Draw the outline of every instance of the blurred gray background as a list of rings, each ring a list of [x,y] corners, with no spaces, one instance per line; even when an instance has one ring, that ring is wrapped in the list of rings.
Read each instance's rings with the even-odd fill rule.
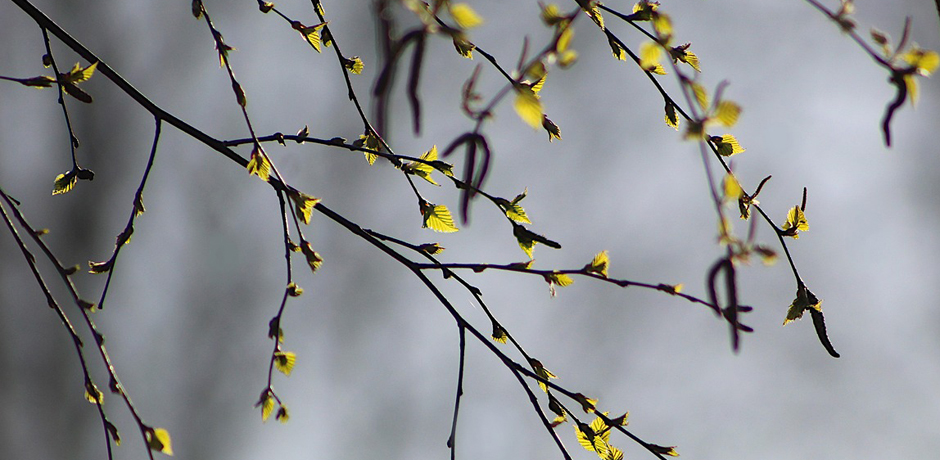
[[[805,281],[823,301],[831,338],[843,358],[834,361],[819,345],[809,320],[780,327],[796,288],[786,263],[740,269],[741,302],[756,306],[744,321],[757,330],[732,354],[725,325],[706,309],[669,296],[580,279],[551,298],[541,278],[494,272],[467,275],[508,329],[570,389],[598,398],[605,411],[631,411],[630,430],[649,442],[676,446],[684,459],[925,458],[940,450],[940,342],[938,212],[940,81],[923,78],[917,110],[905,105],[894,121],[895,147],[884,148],[878,123],[893,91],[883,70],[807,2],[725,1],[663,2],[678,34],[701,57],[706,88],[728,79],[726,96],[745,107],[734,133],[748,151],[734,158],[735,169],[748,190],[772,173],[760,199],[765,210],[780,220],[808,186],[810,231],[789,245]],[[258,459],[446,458],[458,357],[457,330],[449,315],[406,269],[319,215],[306,231],[326,262],[314,276],[297,257],[295,274],[307,293],[287,304],[285,348],[299,354],[292,377],[275,376],[275,388],[292,412],[290,423],[262,422],[254,404],[264,386],[271,344],[265,333],[283,292],[284,269],[277,201],[267,186],[218,154],[166,125],[133,240],[122,252],[107,304],[95,317],[118,372],[146,422],[169,429],[178,459]],[[509,198],[529,187],[524,205],[538,231],[562,243],[563,251],[536,246],[537,268],[580,268],[600,250],[610,250],[612,277],[655,283],[685,283],[687,293],[703,297],[705,272],[721,251],[698,147],[662,123],[662,100],[635,66],[612,59],[604,36],[582,16],[572,45],[581,55],[574,68],[551,71],[542,95],[545,112],[561,127],[564,140],[552,143],[518,119],[507,100],[485,130],[496,153],[487,191]],[[22,209],[66,264],[107,259],[126,220],[152,141],[153,119],[99,74],[82,86],[96,98],[91,106],[69,101],[82,164],[98,174],[66,195],[50,196],[54,176],[69,169],[67,134],[54,92],[0,82],[0,186],[23,202]],[[82,373],[66,332],[45,303],[10,235],[0,236],[0,455],[8,459],[105,458],[104,441],[96,409],[82,399]],[[188,2],[36,0],[35,4],[160,106],[218,139],[244,138],[247,133],[205,23],[192,18]],[[258,134],[293,133],[307,124],[312,136],[356,138],[362,131],[330,49],[319,56],[280,18],[260,13],[254,1],[207,2],[207,9],[232,47],[231,61],[248,97],[250,114]],[[445,261],[510,263],[525,260],[501,215],[485,202],[476,202],[470,226],[448,236],[422,229],[414,198],[403,178],[382,161],[369,168],[361,154],[313,145],[267,148],[288,180],[361,225],[415,242],[439,241]],[[457,443],[459,458],[561,458],[515,380],[485,348],[470,340]],[[504,83],[479,55],[473,62],[459,57],[447,39],[431,39],[422,80],[424,131],[415,139],[399,78],[389,138],[398,153],[418,156],[434,144],[443,147],[473,124],[459,113],[459,87],[477,64],[483,63],[480,90],[489,97]],[[512,68],[525,35],[538,47],[549,38],[534,2],[471,1],[486,21],[470,38]],[[367,70],[353,81],[359,96],[367,100],[378,68],[371,2],[325,2],[327,17],[345,54],[362,56]],[[0,2],[0,75],[24,77],[42,74],[43,37],[35,23],[10,2]],[[934,2],[859,0],[857,17],[862,33],[874,25],[898,39],[906,15],[913,18],[913,39],[926,49],[940,49],[940,27]],[[116,459],[146,456],[132,420],[118,399],[106,393],[106,409],[125,437]],[[441,282],[454,303],[485,331],[490,325],[465,291]],[[458,209],[453,188],[418,184],[426,198]],[[316,22],[307,1],[277,2],[285,13],[308,24]],[[104,276],[75,276],[84,297],[98,299]],[[558,429],[574,458],[597,458],[577,445],[570,424]],[[632,47],[644,38],[608,15],[608,25]],[[628,458],[652,458],[629,440],[613,436]],[[45,274],[69,315],[79,317],[49,270]],[[79,58],[54,41],[58,65],[68,68]],[[777,249],[776,239],[763,223],[757,237]],[[100,387],[106,386],[103,368],[93,365]],[[613,9],[630,10],[631,2],[608,2]],[[659,79],[676,95],[672,75]]]

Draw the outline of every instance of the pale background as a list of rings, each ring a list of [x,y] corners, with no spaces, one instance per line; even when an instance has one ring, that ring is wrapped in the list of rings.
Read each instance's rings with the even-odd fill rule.
[[[810,231],[790,246],[802,275],[823,303],[839,361],[827,356],[807,321],[780,327],[796,288],[787,265],[741,269],[741,302],[757,307],[744,321],[758,331],[744,339],[740,354],[731,353],[725,326],[706,309],[665,295],[578,279],[552,300],[542,279],[510,274],[467,274],[508,329],[569,388],[599,398],[603,409],[632,412],[630,430],[650,442],[676,446],[684,459],[929,458],[940,451],[940,350],[938,202],[940,82],[922,79],[920,105],[903,107],[894,120],[895,147],[885,149],[879,128],[883,109],[894,93],[885,72],[805,1],[663,1],[681,41],[692,41],[710,88],[727,78],[727,95],[746,109],[734,132],[748,151],[733,162],[746,187],[774,175],[760,197],[766,211],[780,220],[808,186]],[[265,335],[283,290],[284,268],[276,199],[267,186],[218,154],[166,125],[133,241],[122,253],[106,309],[95,316],[118,372],[146,422],[169,429],[178,458],[197,459],[445,459],[456,378],[457,328],[442,307],[402,267],[319,215],[307,231],[327,262],[312,276],[298,257],[295,268],[305,296],[290,302],[285,318],[286,348],[299,354],[292,377],[276,376],[275,387],[293,413],[289,424],[263,423],[253,404],[264,387],[271,344]],[[721,251],[698,148],[662,123],[662,99],[634,66],[613,60],[604,36],[585,18],[578,19],[573,45],[581,59],[572,69],[551,71],[543,96],[546,112],[561,128],[564,140],[550,144],[503,105],[486,131],[497,155],[486,190],[510,198],[528,186],[532,228],[562,243],[563,251],[535,248],[539,268],[579,268],[600,250],[610,250],[613,277],[650,282],[685,283],[687,293],[703,297],[705,272]],[[83,85],[97,100],[91,107],[69,100],[83,164],[98,174],[65,196],[50,196],[53,177],[69,168],[66,131],[54,93],[0,82],[0,185],[19,200],[32,225],[51,229],[45,239],[67,264],[107,259],[128,214],[152,139],[153,119],[99,75]],[[0,240],[0,457],[104,459],[104,438],[95,408],[83,400],[80,368],[66,333],[42,297],[7,231]],[[192,18],[188,2],[42,0],[35,4],[162,107],[219,139],[245,137],[247,133],[205,24]],[[362,131],[330,51],[317,56],[285,22],[247,2],[206,2],[216,24],[233,47],[232,62],[248,95],[250,112],[258,133],[295,132],[307,123],[313,136],[354,138]],[[407,183],[382,161],[369,169],[361,154],[311,145],[283,147],[268,148],[290,181],[363,226],[417,242],[441,241],[444,261],[508,263],[526,259],[493,206],[477,201],[470,226],[451,236],[420,229],[420,218]],[[457,451],[459,458],[561,458],[513,377],[478,343],[470,341]],[[432,39],[422,79],[425,130],[414,140],[404,98],[395,99],[391,141],[399,153],[417,155],[473,127],[458,111],[459,87],[479,62],[458,57],[448,40]],[[549,33],[537,20],[537,2],[473,1],[486,22],[470,38],[512,67],[525,34],[540,45]],[[327,15],[345,53],[362,56],[367,70],[353,82],[360,97],[367,98],[377,69],[370,1],[326,2]],[[0,1],[0,75],[25,77],[41,74],[42,37],[36,25],[12,3]],[[913,38],[925,48],[940,49],[940,24],[933,1],[858,1],[860,31],[874,25],[898,39],[905,16],[913,17]],[[115,397],[106,393],[106,408],[126,439],[115,458],[145,457],[131,417]],[[464,291],[446,286],[453,302],[485,331],[489,326]],[[313,24],[309,1],[277,3],[290,16]],[[420,186],[428,198],[457,208],[455,190]],[[570,425],[558,429],[574,458],[597,458],[577,445]],[[83,295],[96,300],[104,277],[77,276]],[[608,15],[608,22],[627,43],[637,47],[643,38]],[[481,87],[490,95],[504,83],[485,63]],[[629,458],[652,458],[629,440],[614,436]],[[58,64],[68,68],[77,57],[56,43]],[[760,224],[758,238],[777,248],[775,237]],[[73,319],[79,317],[60,288],[58,296]],[[94,367],[100,386],[107,385],[100,366]]]

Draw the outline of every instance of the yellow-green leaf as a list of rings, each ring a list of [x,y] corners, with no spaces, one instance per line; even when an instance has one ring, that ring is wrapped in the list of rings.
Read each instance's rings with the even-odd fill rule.
[[[544,368],[544,367],[540,361],[536,359],[529,359],[529,363],[535,373],[540,377],[545,380],[557,379],[556,375]],[[539,386],[543,391],[548,392],[548,387],[543,381],[538,381]]]
[[[68,171],[70,172],[59,174],[55,179],[52,195],[62,194],[71,191],[77,182],[77,174],[73,171]]]
[[[295,353],[291,352],[278,351],[274,353],[274,362],[275,368],[286,376],[290,375],[296,363],[296,357]]]
[[[725,134],[721,136],[712,136],[710,139],[716,146],[718,154],[724,156],[730,156],[747,151],[742,147],[734,136],[730,134]]]
[[[691,82],[690,84],[692,88],[694,96],[700,107],[702,111],[708,110],[709,102],[709,98],[705,89],[701,84],[695,82]]]
[[[493,324],[493,331],[490,337],[495,341],[499,343],[503,343],[503,344],[507,343],[508,338],[508,334],[504,328],[494,321]]]
[[[275,416],[276,420],[282,423],[287,423],[289,419],[289,414],[287,408],[282,404],[278,409],[278,410]]]
[[[796,239],[799,238],[798,232],[803,231],[807,231],[809,228],[807,220],[803,211],[799,206],[795,206],[788,212],[786,220],[782,227],[785,236],[790,236]]]
[[[364,67],[363,62],[359,56],[355,56],[351,58],[344,61],[344,67],[345,67],[354,74],[359,75],[363,71]]]
[[[625,61],[627,55],[625,50],[615,41],[608,36],[608,42],[612,52],[613,56],[617,59],[621,61]]]
[[[572,39],[574,34],[574,29],[568,25],[560,34],[556,43],[556,51],[560,53],[566,51]]]
[[[91,380],[87,380],[85,386],[85,399],[91,403],[99,405],[103,403],[103,394]]]
[[[727,127],[733,127],[736,123],[742,110],[739,105],[731,101],[723,101],[719,102],[714,117],[719,123]]]
[[[323,260],[319,254],[313,249],[309,241],[303,241],[300,247],[301,252],[303,253],[312,272],[316,273],[315,272],[319,269],[323,262]]]
[[[543,115],[542,127],[545,129],[548,134],[550,143],[555,139],[561,140],[562,139],[559,127],[546,116]]]
[[[458,53],[462,56],[469,59],[473,60],[473,55],[472,53],[476,46],[462,35],[463,34],[455,33],[452,38],[453,38],[453,43]]]
[[[300,216],[302,220],[305,224],[309,224],[314,207],[322,200],[298,191],[290,192],[290,197],[294,203],[296,214]]]
[[[445,205],[436,205],[422,201],[420,208],[423,215],[423,227],[439,232],[449,233],[459,231],[454,223],[450,212]]]
[[[723,180],[723,195],[726,200],[739,200],[743,195],[743,190],[738,181],[732,173],[727,173]]]
[[[250,160],[246,167],[250,175],[256,175],[263,180],[267,182],[271,171],[271,164],[258,143],[256,144],[251,154]]]
[[[640,47],[640,60],[639,64],[645,71],[652,71],[656,70],[657,66],[661,67],[660,62],[662,55],[662,48],[657,42],[643,42]]]
[[[366,134],[360,135],[360,139],[353,143],[359,147],[363,147],[375,151],[380,151],[380,144],[378,139],[371,131]],[[373,165],[378,157],[378,155],[370,152],[364,152],[365,157],[371,166]]]
[[[476,27],[483,23],[483,19],[466,3],[456,3],[451,5],[450,10],[451,15],[460,27],[464,29],[468,29]]]
[[[254,407],[261,407],[262,413],[262,422],[266,421],[270,416],[273,411],[275,404],[274,398],[272,394],[270,389],[265,389],[262,393],[260,398]]]
[[[679,120],[675,105],[671,102],[667,101],[665,105],[665,115],[664,119],[667,126],[671,127],[678,131],[679,127]]]
[[[407,173],[413,174],[424,179],[434,185],[439,185],[431,176],[432,171],[436,169],[431,164],[419,161],[413,161],[403,166],[403,170]],[[420,159],[428,162],[432,162],[436,161],[438,157],[438,152],[435,144],[431,149],[423,154]]]
[[[541,103],[533,89],[519,84],[516,88],[517,94],[514,104],[515,110],[521,119],[532,127],[537,129],[542,126],[543,115]]]
[[[145,431],[148,445],[151,450],[171,456],[173,455],[170,436],[167,430],[163,428],[152,428]]]
[[[608,275],[608,270],[610,261],[609,258],[608,251],[605,250],[600,252],[594,256],[593,260],[589,264],[584,267],[584,270],[590,273],[596,273],[606,278]]]

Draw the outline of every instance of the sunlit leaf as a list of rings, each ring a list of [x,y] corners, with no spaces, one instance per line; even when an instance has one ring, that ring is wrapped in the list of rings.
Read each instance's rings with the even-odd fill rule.
[[[171,456],[173,455],[170,436],[167,430],[163,428],[152,428],[145,431],[148,445],[151,450]]]
[[[559,127],[546,116],[543,115],[542,127],[545,129],[548,134],[550,143],[555,139],[561,140],[562,139]]]
[[[353,145],[366,148],[375,151],[380,151],[381,149],[380,143],[377,137],[372,132],[368,132],[367,134],[360,135],[359,139],[353,143]],[[369,152],[364,152],[365,157],[371,166],[373,165],[378,157],[376,154]]]
[[[796,320],[801,318],[804,312],[810,309],[821,311],[821,301],[813,293],[803,286],[798,289],[796,297],[788,309],[783,325],[786,325]]]
[[[700,108],[704,111],[708,110],[709,100],[706,89],[701,84],[694,82],[690,82],[695,98]]]
[[[287,409],[285,406],[281,405],[278,410],[275,416],[276,420],[282,423],[287,423],[289,419],[289,414]]]
[[[354,74],[358,75],[361,74],[364,69],[364,65],[363,62],[359,56],[355,56],[351,58],[344,60],[344,67]]]
[[[574,29],[569,26],[564,29],[559,36],[556,45],[556,51],[560,53],[567,50],[573,37],[574,33]]]
[[[743,190],[740,184],[736,178],[731,172],[725,175],[723,182],[723,197],[728,200],[739,200],[743,195]]]
[[[621,61],[625,61],[627,56],[626,51],[615,41],[612,38],[608,37],[608,42],[612,52],[613,56],[617,59]]]
[[[541,20],[548,26],[555,26],[559,24],[565,20],[560,11],[557,5],[553,4],[543,5],[540,15]]]
[[[268,181],[271,170],[271,164],[258,143],[255,145],[251,153],[250,160],[246,167],[250,175],[256,175],[264,181]]]
[[[452,38],[455,48],[460,55],[464,57],[473,60],[473,50],[475,49],[475,45],[464,37],[462,34],[454,34]]]
[[[85,391],[84,395],[86,400],[91,403],[96,404],[102,404],[104,398],[103,394],[91,380],[87,380],[85,386]]]
[[[435,205],[422,200],[420,206],[423,217],[423,227],[439,232],[449,233],[459,231],[454,223],[450,212],[445,205]]]
[[[286,376],[290,375],[296,363],[296,357],[295,353],[291,352],[278,351],[274,353],[274,362],[275,368]]]
[[[610,263],[608,251],[604,250],[596,254],[591,262],[584,267],[585,272],[598,274],[606,278],[608,275],[609,263]]]
[[[323,260],[319,254],[312,247],[309,241],[303,241],[300,247],[301,252],[303,253],[310,268],[312,272],[316,272],[319,269],[323,262]]]
[[[483,23],[483,19],[466,3],[455,3],[450,6],[450,13],[459,26],[464,29],[468,29],[476,27]]]
[[[679,127],[679,119],[675,105],[671,101],[667,101],[665,105],[665,123],[669,126],[673,128],[678,131]]]
[[[90,268],[89,273],[94,274],[98,274],[105,273],[111,270],[113,264],[113,260],[108,259],[110,260],[102,262],[89,261],[88,263]]]
[[[676,446],[662,446],[654,444],[648,444],[648,447],[654,452],[658,454],[667,456],[678,457],[679,455],[676,450]]]
[[[508,334],[504,328],[494,321],[493,324],[493,331],[491,335],[493,340],[499,343],[507,343],[508,338]]]
[[[265,389],[262,393],[259,400],[255,405],[255,407],[261,407],[262,413],[262,422],[266,421],[270,416],[273,411],[275,404],[274,398],[272,394],[270,389]]]
[[[739,105],[731,101],[723,100],[719,102],[715,112],[714,118],[721,124],[727,127],[733,127],[736,123],[742,110]]]
[[[62,194],[71,191],[77,182],[77,175],[75,170],[60,174],[55,179],[52,195]]]
[[[799,206],[794,206],[788,213],[785,221],[782,227],[785,236],[790,236],[796,239],[799,238],[798,232],[803,231],[807,231],[809,228],[807,220],[803,211]]]
[[[721,136],[713,136],[709,138],[716,146],[718,154],[724,156],[730,156],[747,151],[742,147],[734,136],[730,134],[725,134]]]
[[[553,272],[553,273],[545,275],[545,280],[549,283],[550,293],[553,298],[556,295],[555,286],[564,287],[571,285],[575,281],[568,275],[563,273]]]
[[[914,68],[918,74],[925,76],[931,75],[940,65],[940,56],[936,51],[922,49],[915,45],[908,51],[899,56]]]
[[[543,364],[538,360],[533,358],[529,359],[529,363],[535,373],[540,377],[545,380],[557,379],[556,375],[544,368]],[[548,391],[548,386],[544,382],[540,381],[538,383],[541,389],[546,392]]]
[[[412,161],[404,165],[402,169],[407,173],[413,174],[424,179],[434,185],[439,185],[431,176],[431,174],[436,168],[429,163],[437,160],[438,156],[438,152],[435,144],[431,149],[423,154],[419,159],[424,160],[427,162],[416,161]]]
[[[543,115],[541,103],[536,94],[531,88],[520,85],[516,87],[517,94],[515,99],[514,106],[516,112],[522,120],[534,128],[538,128],[542,126]]]
[[[660,64],[660,60],[662,56],[662,48],[657,42],[643,42],[640,47],[640,59],[639,64],[645,71],[654,71]]]
[[[309,224],[314,207],[322,200],[298,191],[292,191],[289,195],[295,206],[295,211],[305,224]]]

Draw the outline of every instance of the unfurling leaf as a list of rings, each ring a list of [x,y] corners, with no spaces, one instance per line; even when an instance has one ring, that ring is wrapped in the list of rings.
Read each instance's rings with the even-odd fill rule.
[[[322,200],[298,191],[293,191],[288,194],[294,203],[296,214],[301,217],[304,224],[309,224],[314,207]]]
[[[238,104],[242,107],[246,107],[247,103],[246,94],[241,86],[238,82],[233,80],[232,85],[233,90],[236,95],[236,100]]]
[[[570,285],[574,282],[572,278],[566,274],[555,272],[545,275],[545,279],[549,284],[551,296],[553,297],[556,295],[555,286],[556,284],[560,287],[565,287]]]
[[[360,135],[359,139],[353,142],[353,146],[368,149],[375,151],[381,151],[381,146],[377,136],[370,131],[369,130],[366,134]],[[364,152],[365,157],[371,166],[373,165],[378,157],[375,153],[369,152]]]
[[[273,411],[275,403],[273,395],[269,388],[263,391],[258,401],[255,405],[255,407],[261,407],[262,413],[262,422],[266,421],[270,416]]]
[[[798,232],[803,231],[807,231],[809,228],[807,220],[803,211],[799,206],[794,206],[788,213],[786,220],[782,227],[783,235],[793,237],[795,240],[799,238]]]
[[[596,254],[591,262],[584,267],[584,270],[589,273],[595,273],[607,278],[609,265],[609,258],[608,251],[605,250]]]
[[[679,61],[686,63],[699,73],[701,70],[698,57],[692,52],[687,50],[691,46],[691,42],[671,48],[670,53],[674,62]]]
[[[146,428],[145,433],[148,446],[151,450],[172,456],[173,452],[171,446],[171,439],[167,430],[163,428]]]
[[[66,193],[72,190],[77,181],[77,174],[75,170],[73,170],[66,173],[59,174],[54,181],[54,188],[52,194],[54,195]]]
[[[435,144],[431,149],[423,154],[419,159],[424,160],[427,162],[416,161],[412,161],[404,165],[402,168],[404,172],[418,176],[435,185],[439,185],[431,176],[431,172],[437,169],[429,163],[436,161],[438,157],[438,152]]]
[[[363,62],[359,56],[355,56],[349,59],[344,59],[344,67],[354,74],[358,75],[361,74],[364,69],[364,65]]]
[[[627,54],[625,50],[615,41],[608,36],[608,42],[612,52],[613,56],[617,59],[621,61],[625,61]]]
[[[561,140],[562,139],[559,127],[546,116],[543,115],[542,126],[548,134],[550,143],[555,139]]]
[[[499,343],[503,343],[503,344],[507,343],[508,338],[508,334],[504,328],[494,321],[492,325],[493,329],[491,336],[493,340]]]
[[[256,143],[251,153],[250,160],[246,167],[250,175],[256,175],[263,180],[267,182],[271,171],[271,164],[266,155],[263,151],[259,144]]]
[[[113,263],[113,259],[109,259],[108,261],[101,262],[89,261],[88,263],[90,268],[89,273],[94,274],[98,274],[105,273],[111,270]]]
[[[810,291],[804,286],[799,286],[796,297],[789,307],[783,325],[786,325],[798,319],[802,318],[804,312],[811,309],[821,311],[821,301]]]
[[[285,406],[281,405],[278,410],[275,416],[276,420],[282,423],[287,423],[289,419],[289,414],[287,409]]]
[[[302,241],[300,248],[301,252],[303,253],[312,272],[316,272],[322,264],[323,260],[319,254],[313,249],[309,241]]]
[[[587,397],[581,393],[577,393],[573,398],[580,403],[585,413],[594,413],[596,404],[598,400]]]
[[[271,11],[275,6],[275,4],[271,2],[265,2],[267,1],[259,3],[259,8],[261,12],[266,14],[267,13]]]
[[[742,147],[734,136],[730,134],[725,134],[721,136],[712,136],[709,138],[714,144],[719,155],[726,156],[730,156],[747,151]]]
[[[658,454],[667,456],[678,457],[679,455],[676,450],[676,446],[663,446],[652,444],[648,444],[648,447],[654,452]]]
[[[529,358],[529,363],[535,373],[540,377],[545,380],[557,379],[557,376],[552,373],[546,369],[544,367],[540,361],[533,358]],[[539,386],[543,391],[548,392],[548,387],[543,381],[538,381]]]
[[[318,53],[321,52],[321,42],[320,29],[327,25],[325,22],[309,27],[297,21],[292,21],[291,24],[293,28],[299,32],[304,38]]]
[[[738,181],[732,173],[727,173],[723,180],[723,198],[727,200],[738,200],[742,197],[744,193],[742,188]]]
[[[107,430],[114,442],[116,446],[121,446],[121,438],[116,426],[112,422],[105,420]]]
[[[640,47],[640,58],[639,65],[646,71],[655,72],[657,68],[662,68],[660,61],[662,54],[662,48],[657,42],[644,42]]]
[[[444,251],[445,248],[441,246],[437,243],[425,243],[418,246],[419,250],[429,255],[435,255],[439,254]]]
[[[473,60],[473,55],[472,53],[475,48],[475,45],[464,37],[462,33],[455,33],[452,37],[453,43],[458,53],[462,56],[469,59]]]
[[[673,128],[678,131],[679,127],[679,120],[675,105],[671,101],[667,101],[665,105],[665,122],[668,126]]]
[[[101,405],[99,404],[103,404],[103,394],[92,381],[86,379],[85,388],[85,399],[91,403]]]
[[[458,26],[464,29],[468,29],[476,27],[483,23],[483,19],[466,3],[456,3],[451,5],[450,12]]]
[[[287,292],[289,296],[294,297],[298,297],[303,294],[304,290],[295,283],[292,282],[287,285]]]
[[[532,224],[524,209],[518,204],[527,196],[527,189],[510,201],[500,198],[496,200],[498,204],[503,210],[508,218],[516,222],[523,223],[527,223]]]
[[[291,352],[278,351],[274,353],[274,362],[275,368],[286,376],[290,375],[294,367],[296,360],[296,354]]]
[[[517,93],[514,104],[514,109],[521,119],[532,127],[537,129],[542,126],[543,116],[541,103],[538,97],[532,88],[521,85],[516,86]]]

